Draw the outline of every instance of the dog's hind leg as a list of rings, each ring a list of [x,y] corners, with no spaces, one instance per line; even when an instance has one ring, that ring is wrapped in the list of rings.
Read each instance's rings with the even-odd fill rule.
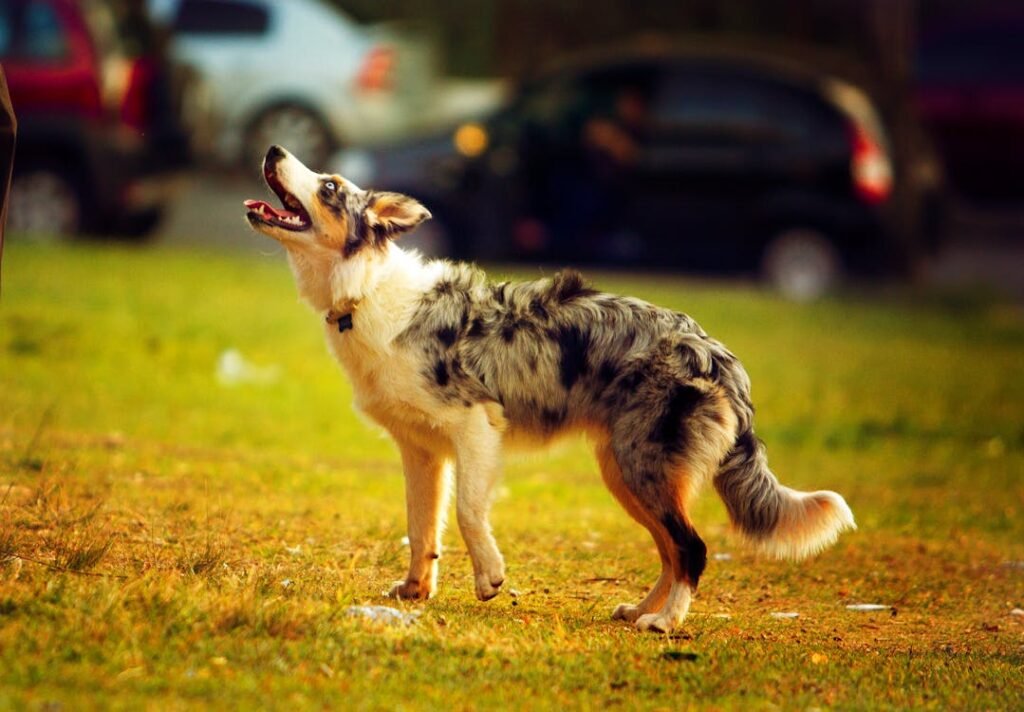
[[[475,406],[466,414],[466,418],[452,438],[456,462],[456,507],[458,523],[473,564],[476,596],[484,602],[497,595],[505,577],[504,562],[491,531],[489,520],[489,511],[492,499],[492,491],[499,474],[502,433],[489,418],[484,406]]]
[[[600,442],[595,449],[603,480],[608,488],[630,515],[650,532],[658,549],[662,567],[659,577],[647,596],[638,605],[623,603],[616,606],[612,614],[613,619],[635,622],[640,616],[659,609],[664,603],[668,595],[672,579],[672,571],[669,552],[669,543],[662,528],[648,516],[647,510],[643,507],[623,481],[622,473],[611,448],[607,442]]]
[[[685,619],[690,607],[692,595],[695,590],[706,563],[706,546],[688,520],[681,506],[668,508],[662,516],[662,523],[673,542],[673,550],[670,554],[672,578],[667,598],[660,610],[639,616],[634,623],[640,631],[670,632]]]
[[[669,632],[682,622],[688,612],[692,597],[706,564],[706,547],[689,520],[685,508],[702,483],[713,476],[729,447],[735,431],[735,417],[718,391],[681,386],[670,389],[660,408],[647,407],[624,415],[613,429],[611,445],[622,474],[622,483],[635,500],[649,529],[665,543],[671,574],[667,595],[659,610],[641,613],[635,620],[637,629]],[[650,418],[648,413],[658,413],[656,418]]]
[[[396,439],[402,456],[406,486],[407,521],[410,550],[410,563],[408,575],[404,581],[397,582],[388,593],[389,597],[405,599],[428,599],[436,592],[438,566],[450,488],[450,468],[443,458],[421,447],[400,439]]]
[[[663,561],[663,573],[649,596],[636,607],[619,606],[612,616],[634,622],[638,629],[669,632],[682,622],[689,610],[692,593],[696,588],[706,562],[706,547],[690,523],[685,511],[685,494],[690,473],[657,468],[633,469],[626,463],[621,480],[624,493],[618,497],[634,517],[648,528],[658,545]]]

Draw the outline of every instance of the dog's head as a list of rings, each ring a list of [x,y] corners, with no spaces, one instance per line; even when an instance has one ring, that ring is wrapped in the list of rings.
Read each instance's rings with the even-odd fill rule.
[[[283,206],[277,208],[262,200],[245,200],[248,221],[255,230],[276,240],[286,248],[302,295],[317,309],[326,309],[342,299],[356,300],[372,275],[372,267],[388,253],[391,241],[431,217],[429,211],[413,198],[396,193],[364,190],[339,175],[314,173],[284,149],[276,145],[269,148],[263,163],[264,178]]]

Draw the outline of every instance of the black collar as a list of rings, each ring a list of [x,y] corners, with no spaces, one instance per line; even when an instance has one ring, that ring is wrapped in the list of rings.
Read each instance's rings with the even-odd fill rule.
[[[327,323],[336,323],[338,328],[339,334],[353,328],[353,319],[351,313],[340,314],[332,310],[327,313],[326,319]]]

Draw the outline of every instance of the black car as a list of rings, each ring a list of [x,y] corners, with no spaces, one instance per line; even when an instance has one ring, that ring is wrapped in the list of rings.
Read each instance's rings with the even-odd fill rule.
[[[435,214],[434,234],[443,229],[447,252],[480,259],[524,259],[649,266],[688,270],[759,270],[793,297],[818,294],[844,271],[864,273],[907,269],[933,239],[942,178],[930,150],[915,152],[910,165],[897,166],[882,119],[865,92],[848,83],[766,57],[710,52],[634,52],[575,62],[523,85],[505,105],[484,119],[428,139],[340,155],[339,169],[356,169],[355,181],[410,193],[425,202]]]

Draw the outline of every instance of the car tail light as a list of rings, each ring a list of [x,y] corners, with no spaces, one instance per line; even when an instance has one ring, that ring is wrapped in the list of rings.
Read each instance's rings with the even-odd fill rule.
[[[148,92],[152,76],[152,65],[146,60],[141,58],[131,59],[120,57],[113,57],[104,62],[102,92],[104,105],[109,115],[118,119],[121,124],[139,132],[144,130],[150,117]]]
[[[364,91],[384,91],[391,90],[394,86],[394,78],[396,63],[396,55],[393,48],[381,45],[372,48],[366,55],[357,77],[357,86]]]
[[[123,124],[142,132],[147,126],[150,119],[149,113],[149,100],[148,95],[153,73],[151,63],[144,59],[136,59],[131,61],[129,75],[120,106],[120,115]]]
[[[885,148],[866,127],[856,122],[851,122],[849,130],[852,154],[851,169],[854,187],[858,197],[866,203],[873,205],[881,204],[891,196],[893,188],[893,179],[892,164]]]

